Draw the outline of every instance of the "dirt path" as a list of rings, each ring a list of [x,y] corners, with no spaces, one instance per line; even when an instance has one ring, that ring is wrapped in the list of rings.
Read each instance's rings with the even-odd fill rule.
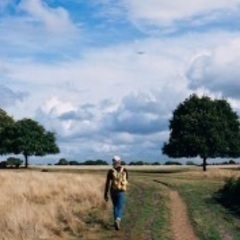
[[[172,190],[165,182],[161,182],[161,181],[156,180],[154,181],[159,183],[163,186],[169,197],[170,203],[169,201],[169,206],[171,217],[171,229],[173,233],[174,239],[175,240],[196,240],[198,239],[195,234],[192,226],[188,217],[187,211],[187,207],[185,203],[179,195],[177,191]]]
[[[154,182],[156,182],[160,183],[165,192],[168,196],[169,201],[170,217],[171,215],[170,222],[170,226],[169,228],[172,232],[173,240],[196,240],[198,239],[195,234],[187,213],[187,207],[185,203],[179,195],[177,191],[172,190],[169,186],[162,182],[154,180]],[[153,211],[151,215],[152,216],[147,219],[148,224],[145,224],[145,235],[143,239],[149,240],[154,239],[151,233],[151,225],[154,218],[154,214],[157,214]],[[156,210],[158,205],[159,207],[159,200],[157,194],[156,196],[152,196],[151,203],[152,205],[156,207]],[[142,199],[144,195],[144,193],[143,195],[144,189],[140,189],[138,188],[137,194],[140,199]],[[128,233],[126,239],[132,239]]]
[[[169,189],[170,206],[171,212],[171,219],[172,225],[171,225],[174,236],[174,240],[196,240],[197,238],[194,232],[191,224],[188,218],[187,214],[187,210],[186,206],[184,202],[180,197],[177,191],[174,191]]]
[[[105,229],[105,234],[103,231],[104,237],[99,235],[99,239],[124,240],[166,240],[196,240],[198,239],[195,234],[188,218],[186,205],[179,195],[177,191],[173,191],[169,186],[159,180],[147,181],[137,180],[132,186],[131,194],[129,194],[128,205],[125,213],[122,227],[122,231],[118,232],[113,230],[110,222],[108,229]],[[163,209],[171,212],[167,214],[170,217],[165,218]]]

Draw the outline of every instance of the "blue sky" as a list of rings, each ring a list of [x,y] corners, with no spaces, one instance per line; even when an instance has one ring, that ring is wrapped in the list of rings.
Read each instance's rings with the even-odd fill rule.
[[[161,149],[163,142],[168,140],[168,121],[177,105],[192,93],[227,99],[235,110],[240,114],[240,69],[240,0],[195,0],[187,1],[151,0],[147,1],[131,0],[90,0],[86,1],[80,0],[59,1],[51,0],[2,0],[0,4],[0,107],[17,120],[27,117],[35,119],[49,130],[56,132],[57,142],[61,150],[61,155],[44,157],[43,162],[56,162],[61,156],[71,160],[101,159],[110,160],[113,155],[120,154],[125,161],[137,160],[162,161],[166,160],[166,156],[162,156]],[[32,163],[42,161],[32,157]]]

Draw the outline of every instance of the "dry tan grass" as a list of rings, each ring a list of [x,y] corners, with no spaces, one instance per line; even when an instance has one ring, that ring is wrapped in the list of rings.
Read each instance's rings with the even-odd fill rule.
[[[90,215],[97,211],[101,215],[98,215],[99,219],[103,219],[107,217],[108,211],[108,207],[103,201],[103,188],[104,180],[102,176],[55,173],[35,172],[13,172],[8,171],[4,172],[0,172],[0,191],[1,195],[0,208],[0,239],[9,240],[30,240],[47,239],[52,240],[65,239],[69,239],[70,231],[73,235],[90,229],[85,225]]]
[[[231,177],[238,178],[236,177],[240,177],[240,171],[236,169],[237,170],[219,168],[215,167],[212,168],[210,167],[209,166],[206,172],[204,172],[200,169],[196,171],[182,172],[184,173],[178,173],[178,175],[190,178],[197,178],[208,179],[225,180]]]

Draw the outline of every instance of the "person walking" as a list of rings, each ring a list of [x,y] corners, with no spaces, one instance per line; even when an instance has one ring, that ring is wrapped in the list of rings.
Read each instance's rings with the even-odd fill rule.
[[[110,193],[111,198],[113,206],[114,225],[116,230],[120,230],[120,226],[123,214],[123,210],[125,201],[125,192],[127,188],[128,180],[128,171],[121,164],[121,160],[120,156],[115,156],[112,158],[112,162],[113,168],[108,171],[106,179],[105,189],[104,194],[104,198],[106,202],[109,200],[109,191]]]

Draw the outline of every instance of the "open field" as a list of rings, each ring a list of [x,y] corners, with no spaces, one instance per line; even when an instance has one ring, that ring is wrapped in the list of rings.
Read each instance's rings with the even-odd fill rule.
[[[0,209],[0,239],[13,240],[26,240],[49,239],[53,240],[64,239],[78,239],[88,234],[88,229],[87,225],[95,214],[101,220],[107,219],[106,211],[107,207],[102,198],[103,184],[102,177],[97,176],[55,173],[51,173],[27,171],[8,171],[5,170],[0,173],[0,190],[1,194]]]
[[[202,166],[186,165],[134,165],[128,165],[125,167],[131,171],[160,171],[162,172],[166,170],[167,171],[184,171],[189,170],[195,172],[202,172]],[[87,170],[92,171],[105,171],[111,168],[111,165],[101,165],[97,166],[85,165],[78,166],[70,165],[62,165],[64,166],[58,165],[30,165],[29,168],[32,169],[39,170],[46,169],[50,171],[74,171],[72,172],[79,171]],[[229,165],[209,165],[207,166],[207,170],[221,169],[225,169],[234,170],[239,169],[240,171],[240,165],[236,164],[230,165],[232,164],[227,164]]]
[[[204,240],[240,240],[240,222],[239,217],[216,202],[214,197],[216,193],[223,185],[225,179],[232,176],[236,177],[240,176],[239,166],[208,166],[208,172],[202,172],[201,167],[175,166],[125,166],[129,171],[130,178],[124,217],[121,231],[114,231],[112,223],[111,203],[103,202],[103,191],[106,173],[110,166],[98,167],[71,167],[39,166],[31,170],[0,170],[0,186],[1,194],[0,211],[1,215],[0,224],[0,239],[9,240],[35,240],[39,239],[60,240],[75,240],[79,239],[90,240],[106,240],[110,239],[129,240],[176,240],[180,239],[189,240],[199,239]]]

